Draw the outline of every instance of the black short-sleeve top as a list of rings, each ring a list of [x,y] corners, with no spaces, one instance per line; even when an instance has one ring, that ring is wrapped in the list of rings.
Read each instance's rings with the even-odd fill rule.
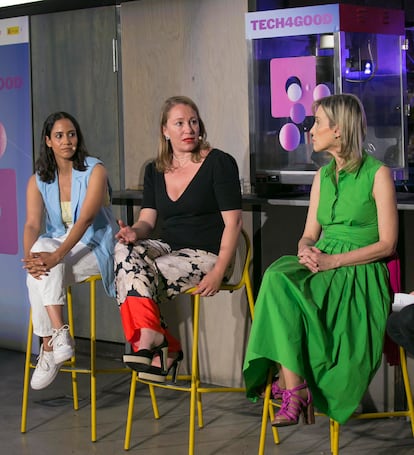
[[[168,243],[173,250],[185,248],[201,249],[217,254],[219,250],[224,224],[220,211],[241,209],[242,204],[238,168],[235,159],[230,155],[218,149],[212,149],[183,193],[176,201],[171,200],[167,194],[164,173],[156,171],[155,162],[148,163],[145,170],[143,199],[142,208],[151,208],[157,210],[158,220],[161,224],[161,239]]]

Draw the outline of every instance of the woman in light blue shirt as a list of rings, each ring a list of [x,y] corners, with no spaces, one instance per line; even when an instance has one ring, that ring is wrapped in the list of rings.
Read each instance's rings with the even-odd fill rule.
[[[100,272],[107,295],[114,296],[113,250],[117,225],[110,206],[110,187],[106,170],[101,161],[88,155],[79,125],[75,118],[64,112],[57,112],[47,117],[42,130],[40,155],[35,165],[35,173],[29,180],[27,188],[27,214],[24,230],[24,267],[27,271],[27,284],[32,311],[33,331],[43,340],[37,365],[31,380],[32,389],[43,389],[53,381],[62,363],[71,358],[74,352],[74,342],[63,319],[63,308],[66,298],[66,287]],[[41,234],[42,226],[45,226],[45,232]]]

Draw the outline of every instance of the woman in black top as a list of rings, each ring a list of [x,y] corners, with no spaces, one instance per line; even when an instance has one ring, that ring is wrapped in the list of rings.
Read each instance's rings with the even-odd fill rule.
[[[206,132],[197,107],[191,99],[181,96],[175,96],[166,100],[162,109],[160,127],[159,152],[155,161],[147,165],[145,170],[143,203],[138,220],[130,227],[119,221],[120,230],[116,236],[119,241],[115,248],[115,266],[117,297],[126,338],[132,347],[132,353],[124,356],[124,362],[139,373],[140,378],[163,382],[170,368],[175,376],[182,354],[180,342],[169,333],[161,316],[158,304],[171,299],[188,289],[196,287],[195,293],[205,296],[215,295],[229,270],[236,248],[241,227],[241,198],[238,169],[233,157],[217,149],[212,149],[206,139]],[[157,222],[161,222],[160,238],[156,240],[150,238]]]

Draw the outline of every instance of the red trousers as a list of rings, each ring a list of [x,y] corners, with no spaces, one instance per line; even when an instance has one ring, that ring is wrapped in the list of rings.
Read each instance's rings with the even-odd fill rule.
[[[152,299],[146,297],[128,296],[127,297],[120,307],[121,319],[126,339],[132,345],[134,350],[136,350],[137,343],[140,338],[140,332],[142,328],[147,328],[163,334],[167,340],[169,352],[177,352],[181,350],[181,345],[179,341],[171,335],[169,331],[161,325],[161,319],[159,307]]]

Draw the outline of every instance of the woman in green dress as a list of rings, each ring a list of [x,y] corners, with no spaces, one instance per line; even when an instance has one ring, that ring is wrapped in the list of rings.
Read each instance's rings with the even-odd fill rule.
[[[265,272],[257,300],[244,366],[244,374],[248,397],[256,401],[265,381],[269,368],[277,364],[278,376],[272,386],[273,397],[282,399],[281,407],[271,425],[284,426],[296,424],[303,413],[305,423],[314,423],[313,405],[340,423],[344,423],[356,409],[381,361],[384,334],[391,300],[386,259],[394,253],[397,241],[398,221],[394,183],[390,170],[379,161],[365,152],[362,147],[366,132],[366,121],[363,107],[357,97],[346,93],[322,98],[314,103],[315,122],[311,130],[314,152],[328,151],[333,159],[316,173],[311,190],[309,207],[303,235],[299,241],[297,256],[285,256],[273,263]]]

